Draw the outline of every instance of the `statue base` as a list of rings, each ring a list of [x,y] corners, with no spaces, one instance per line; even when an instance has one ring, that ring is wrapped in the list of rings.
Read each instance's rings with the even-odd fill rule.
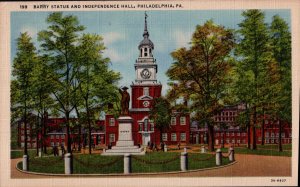
[[[112,149],[107,150],[101,154],[104,155],[122,155],[126,154],[139,155],[144,155],[146,150],[143,148],[139,148],[138,146],[134,146],[134,142],[132,138],[132,127],[133,119],[129,116],[121,116],[118,118],[119,126],[119,135],[117,143],[116,141],[116,146],[113,146]]]

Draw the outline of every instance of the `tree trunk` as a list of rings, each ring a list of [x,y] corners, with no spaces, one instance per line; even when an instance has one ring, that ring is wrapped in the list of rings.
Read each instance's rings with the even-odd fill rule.
[[[214,131],[213,133],[214,129],[214,126],[210,124],[208,124],[208,143],[209,149],[211,152],[214,151]]]
[[[67,112],[66,115],[66,120],[67,134],[67,152],[72,154],[71,144],[70,131],[70,123],[69,116],[69,112]]]
[[[255,128],[257,118],[256,117],[257,113],[256,115],[256,105],[254,108],[253,120],[252,129],[252,145],[251,149],[254,150],[258,149],[257,148],[256,141],[256,126]]]
[[[44,115],[42,117],[42,135],[41,139],[43,151],[46,155],[47,154],[47,150],[46,139],[45,141],[46,137],[46,130],[47,132],[46,127],[46,123],[47,119],[44,111]]]
[[[261,130],[261,145],[264,145],[265,139],[265,118],[264,107],[263,109],[263,118]]]
[[[91,154],[91,149],[92,141],[91,128],[91,124],[89,119],[88,118],[88,122],[89,136],[89,154]]]
[[[283,151],[282,146],[282,140],[281,136],[282,132],[282,122],[283,121],[279,120],[279,131],[278,144],[278,148],[279,152],[282,152]]]
[[[248,124],[247,127],[247,148],[250,149],[251,147],[251,143],[250,139],[251,137],[250,128],[250,124]]]

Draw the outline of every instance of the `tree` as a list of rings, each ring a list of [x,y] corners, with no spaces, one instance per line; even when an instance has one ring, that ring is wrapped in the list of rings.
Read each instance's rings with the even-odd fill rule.
[[[199,122],[208,126],[209,142],[209,148],[212,152],[214,149],[214,143],[213,130],[214,132],[213,116],[221,110],[226,94],[226,88],[230,81],[229,73],[231,72],[230,54],[235,44],[233,33],[231,29],[226,29],[222,26],[215,25],[212,21],[208,21],[203,25],[198,25],[192,37],[191,46],[189,49],[181,48],[171,53],[172,56],[175,61],[167,72],[168,77],[177,85],[173,86],[171,92],[175,92],[179,96],[187,96],[191,101],[190,111],[194,113],[194,119],[198,120]]]
[[[37,131],[37,149],[40,147],[44,152],[45,154],[47,151],[45,141],[47,130],[46,121],[49,110],[53,109],[54,106],[55,108],[53,96],[52,98],[51,95],[52,89],[52,80],[51,78],[52,76],[47,64],[48,60],[46,56],[44,57],[38,57],[37,61],[32,68],[33,68],[32,80],[33,80],[32,86],[33,88],[34,108],[37,114],[38,118]],[[38,135],[39,133],[41,136],[41,140],[38,140],[39,136]]]
[[[77,101],[73,97],[78,87],[74,88],[73,85],[76,80],[76,76],[78,72],[75,62],[76,62],[76,42],[78,42],[78,36],[79,32],[83,31],[84,27],[79,24],[77,17],[70,15],[65,16],[60,12],[56,12],[50,14],[47,19],[47,23],[50,24],[47,30],[44,30],[38,33],[38,40],[42,42],[41,46],[45,54],[47,55],[49,68],[52,72],[52,80],[53,88],[52,93],[56,101],[59,105],[59,110],[64,116],[66,120],[67,136],[67,152],[71,154],[70,124],[70,114],[74,107]]]
[[[170,128],[171,114],[171,108],[170,104],[166,98],[160,97],[159,98],[155,98],[153,101],[153,105],[151,109],[150,108],[149,117],[153,121],[155,125],[155,128],[159,130],[160,132],[160,142],[162,142],[162,134],[166,129]]]
[[[261,111],[267,97],[265,95],[267,89],[269,89],[270,84],[266,84],[266,80],[270,80],[267,74],[268,65],[270,67],[274,60],[267,26],[264,22],[264,14],[259,10],[247,10],[242,13],[244,19],[239,25],[240,29],[238,30],[238,34],[240,34],[240,41],[236,49],[236,53],[238,57],[240,65],[238,66],[240,72],[244,72],[247,77],[239,77],[242,82],[240,85],[240,91],[244,93],[248,101],[246,103],[249,108],[251,121],[250,119],[252,133],[251,138],[252,140],[251,149],[256,149],[256,127],[258,123],[258,116]],[[247,90],[245,93],[245,89]]]
[[[282,125],[283,121],[290,123],[291,121],[291,78],[291,36],[288,25],[284,20],[277,15],[275,15],[272,20],[271,26],[270,27],[271,41],[273,48],[273,53],[276,60],[277,65],[278,69],[276,72],[278,76],[274,86],[277,87],[273,90],[274,104],[275,109],[271,114],[278,120],[279,124],[279,143],[278,149],[281,153],[282,149]]]
[[[33,100],[32,95],[32,77],[33,71],[32,67],[33,67],[37,60],[36,49],[32,42],[30,37],[27,32],[19,34],[21,35],[17,40],[17,53],[14,59],[13,64],[13,69],[12,71],[13,79],[11,82],[11,106],[12,114],[13,118],[18,120],[21,119],[21,121],[24,125],[24,155],[28,155],[27,144],[28,137],[27,130],[28,125],[29,121],[29,115],[33,108],[32,104]]]
[[[79,44],[77,48],[76,66],[79,70],[77,76],[76,76],[79,88],[78,91],[78,95],[77,99],[82,99],[82,105],[76,110],[78,114],[81,110],[81,121],[88,123],[89,135],[89,154],[91,154],[91,150],[92,138],[91,136],[92,126],[97,118],[98,111],[103,111],[105,106],[113,100],[112,95],[116,95],[117,89],[116,83],[120,78],[120,74],[112,71],[108,69],[109,58],[103,58],[102,53],[105,48],[101,36],[94,34],[84,34],[79,40]]]

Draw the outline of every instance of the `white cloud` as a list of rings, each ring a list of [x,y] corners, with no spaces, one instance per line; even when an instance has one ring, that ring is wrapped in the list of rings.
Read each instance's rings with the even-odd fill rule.
[[[124,40],[125,39],[125,35],[117,32],[110,32],[108,33],[104,33],[103,36],[103,40],[105,45],[107,46],[120,40]]]
[[[120,62],[124,60],[124,58],[114,49],[106,49],[104,52],[104,56],[110,58],[111,62]]]
[[[21,28],[20,32],[22,33],[27,32],[29,36],[33,38],[37,38],[37,29],[33,27],[27,26],[25,26]]]
[[[188,46],[191,39],[192,33],[190,32],[185,32],[181,30],[175,30],[173,33],[173,37],[175,41],[176,47],[177,48],[182,47],[186,47]]]

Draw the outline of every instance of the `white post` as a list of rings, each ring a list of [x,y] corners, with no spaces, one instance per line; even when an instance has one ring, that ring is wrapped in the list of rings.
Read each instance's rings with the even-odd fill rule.
[[[65,174],[72,174],[73,172],[73,162],[72,155],[70,153],[66,153],[64,157],[65,167]]]
[[[184,152],[187,152],[187,148],[185,146],[184,148]]]
[[[130,174],[131,172],[131,155],[129,154],[124,154],[124,174]]]
[[[103,148],[103,152],[104,154],[106,150],[104,149],[106,148]]]
[[[164,148],[164,152],[167,152],[168,148],[167,150],[167,145],[165,144]]]
[[[218,166],[222,164],[222,153],[221,149],[217,149],[216,154],[216,165]]]
[[[231,147],[230,147],[229,151],[230,149],[229,156],[229,161],[232,162],[235,160],[234,155],[234,149],[235,148]]]
[[[182,152],[181,155],[181,160],[180,158],[181,166],[181,171],[187,171],[188,169],[188,153],[186,152]]]
[[[27,155],[23,155],[23,171],[28,171],[28,166],[29,156]]]
[[[206,146],[201,146],[201,153],[205,153],[206,152],[205,147]]]
[[[62,149],[59,149],[59,156],[63,156],[62,151]]]
[[[40,156],[38,157],[42,157],[42,149],[40,147],[39,151],[38,155]]]

